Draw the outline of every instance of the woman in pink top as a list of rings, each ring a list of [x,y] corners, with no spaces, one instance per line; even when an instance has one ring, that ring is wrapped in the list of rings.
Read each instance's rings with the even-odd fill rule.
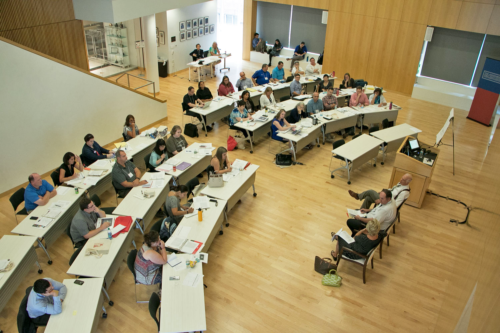
[[[222,81],[218,89],[218,95],[221,96],[226,96],[230,93],[232,93],[234,92],[234,88],[232,84],[229,80],[228,76],[224,76]]]
[[[369,100],[365,93],[363,91],[361,86],[358,86],[356,89],[356,93],[354,93],[351,97],[349,106],[368,106],[369,104]]]

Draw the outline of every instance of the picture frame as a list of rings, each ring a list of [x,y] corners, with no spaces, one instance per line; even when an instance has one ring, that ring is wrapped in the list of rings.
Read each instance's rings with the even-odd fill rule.
[[[186,29],[186,21],[180,21],[179,24],[179,30],[181,31],[185,31]]]
[[[204,35],[208,35],[209,34],[209,30],[210,30],[208,25],[204,27]]]
[[[180,32],[180,41],[182,42],[186,40],[186,32],[184,31],[182,32]]]
[[[192,37],[193,39],[198,37],[198,29],[194,29],[192,32]]]
[[[191,26],[192,22],[191,20],[187,20],[186,23],[186,30],[191,30]]]
[[[198,19],[193,19],[192,22],[192,27],[193,29],[197,29],[198,25]]]
[[[164,31],[160,31],[159,34],[159,38],[160,44],[165,45],[165,33]]]
[[[216,33],[215,32],[215,24],[212,24],[208,27],[210,27],[210,34]]]
[[[204,25],[204,18],[202,17],[198,19],[198,27],[203,27]]]
[[[192,32],[193,31],[189,30],[187,31],[186,32],[186,40],[188,40],[192,39]]]
[[[208,26],[209,24],[209,17],[207,16],[205,17],[204,18],[204,25]]]
[[[199,30],[198,34],[199,36],[200,37],[204,35],[204,29],[205,31],[204,27],[200,27]]]

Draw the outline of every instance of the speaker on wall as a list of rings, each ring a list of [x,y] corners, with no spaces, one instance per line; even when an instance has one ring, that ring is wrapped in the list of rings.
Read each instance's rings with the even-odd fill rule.
[[[322,14],[322,24],[327,24],[328,20],[328,11],[323,11]]]

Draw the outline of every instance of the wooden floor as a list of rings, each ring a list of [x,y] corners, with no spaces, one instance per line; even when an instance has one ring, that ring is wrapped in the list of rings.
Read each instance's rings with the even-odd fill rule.
[[[379,190],[388,186],[395,153],[389,154],[384,167],[378,163],[376,168],[366,165],[353,173],[350,186],[344,178],[330,179],[331,144],[299,152],[298,160],[304,164],[282,169],[273,164],[273,154],[269,153],[269,138],[258,140],[252,155],[249,148],[228,153],[230,159],[241,158],[260,165],[255,185],[258,196],[253,198],[250,190],[229,214],[230,226],[222,236],[217,236],[211,246],[208,265],[204,265],[207,327],[210,332],[434,332],[452,273],[462,248],[461,239],[467,237],[468,227],[451,224],[448,219],[464,219],[466,210],[454,203],[432,196],[427,196],[421,209],[405,206],[402,210],[402,220],[391,240],[391,247],[384,247],[383,260],[376,253],[373,268],[367,268],[367,284],[362,283],[362,267],[342,261],[338,273],[344,278],[342,287],[337,289],[321,286],[321,276],[313,270],[314,256],[328,257],[335,244],[330,241],[330,233],[346,226],[346,209],[361,205],[348,195],[348,188],[358,192],[367,189]],[[465,110],[455,110],[456,176],[452,174],[453,160],[451,147],[443,146],[430,187],[434,192],[470,203],[486,152],[490,129],[467,119]],[[114,304],[113,308],[106,304],[108,319],[100,319],[98,332],[156,332],[156,326],[148,311],[148,304],[135,304],[133,278],[124,261],[109,292]],[[408,123],[422,130],[419,140],[432,145],[451,108],[388,92],[385,99],[402,106],[397,123]],[[167,98],[168,120],[163,123],[169,127],[181,123],[181,102],[188,86],[197,84],[188,80],[186,70],[160,80],[160,98]],[[45,276],[61,281],[73,277],[66,274],[72,250],[70,241],[64,234],[49,250],[54,262],[50,267],[42,250],[37,250]],[[39,277],[34,266],[12,298],[9,305],[0,313],[0,328],[7,332],[16,332],[16,314],[25,289]],[[9,234],[16,224],[8,196],[0,198],[0,235]],[[226,146],[227,126],[218,122],[208,137],[188,138],[188,142],[210,142],[215,146]],[[234,84],[243,68],[249,77],[261,65],[231,58],[229,77]],[[103,207],[115,206],[114,196],[112,190],[103,195]],[[207,80],[207,85],[214,94],[223,76],[219,73],[216,78]],[[136,110],[135,118],[141,128],[141,114],[148,110]],[[456,322],[440,328],[439,332],[452,331]],[[444,137],[444,143],[451,143],[451,130]],[[136,241],[141,242],[140,232],[136,233]]]

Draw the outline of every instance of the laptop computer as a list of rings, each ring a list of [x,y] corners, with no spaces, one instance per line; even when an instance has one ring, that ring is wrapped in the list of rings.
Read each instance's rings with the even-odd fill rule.
[[[204,107],[203,105],[202,109],[205,109],[209,107],[212,101],[207,101],[209,102],[205,102]]]

